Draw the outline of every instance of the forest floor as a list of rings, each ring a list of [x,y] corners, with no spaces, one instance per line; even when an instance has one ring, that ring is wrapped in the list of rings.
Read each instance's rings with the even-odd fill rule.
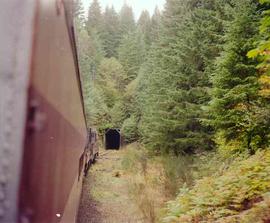
[[[159,190],[158,181],[160,178],[159,168],[154,165],[148,164],[147,167],[149,175],[142,171],[140,161],[137,161],[138,157],[137,150],[131,149],[125,149],[118,151],[109,151],[101,150],[100,155],[95,165],[91,167],[90,171],[84,181],[83,189],[80,206],[78,214],[78,223],[150,223],[157,222],[157,213],[162,204],[164,204],[164,199],[162,199],[163,192]]]

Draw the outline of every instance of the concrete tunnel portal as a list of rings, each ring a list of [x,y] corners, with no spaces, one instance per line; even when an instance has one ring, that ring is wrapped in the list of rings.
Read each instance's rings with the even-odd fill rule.
[[[108,129],[107,131],[106,129],[105,136],[105,149],[108,150],[119,150],[121,145],[121,137],[120,130],[118,129]]]

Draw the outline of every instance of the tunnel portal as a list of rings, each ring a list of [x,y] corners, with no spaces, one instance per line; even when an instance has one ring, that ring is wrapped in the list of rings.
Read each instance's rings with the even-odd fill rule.
[[[105,138],[105,149],[108,150],[119,150],[121,145],[121,137],[120,130],[118,129],[108,129],[107,131],[106,129]]]

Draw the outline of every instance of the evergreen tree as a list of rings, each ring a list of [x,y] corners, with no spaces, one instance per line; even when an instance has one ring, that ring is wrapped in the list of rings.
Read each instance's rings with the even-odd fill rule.
[[[262,4],[264,3],[263,8],[264,6],[263,18],[261,19],[259,43],[257,48],[249,52],[248,55],[251,58],[256,58],[258,59],[260,63],[258,66],[260,76],[259,79],[260,86],[260,90],[259,94],[263,97],[267,99],[270,99],[270,62],[269,64],[270,58],[270,36],[269,32],[270,28],[270,22],[269,24],[270,18],[270,0],[260,0],[261,5]]]
[[[125,120],[121,129],[121,132],[125,138],[125,142],[130,143],[137,141],[139,137],[138,132],[138,127],[137,125],[138,121],[135,115],[133,115],[126,119]]]
[[[121,35],[122,37],[126,35],[131,32],[134,32],[136,28],[136,25],[132,8],[125,3],[122,8],[120,12],[120,29]]]
[[[159,39],[160,32],[161,26],[161,14],[158,8],[159,7],[156,7],[153,15],[151,19],[151,38],[150,36],[151,41],[155,42],[156,41]]]
[[[102,135],[104,131],[104,130],[112,127],[111,122],[110,111],[106,104],[105,99],[105,98],[102,91],[92,82],[90,82],[89,89],[89,93],[90,97],[86,100],[85,106],[88,108],[86,116],[89,123],[90,123],[89,127],[96,127]]]
[[[190,153],[204,149],[210,149],[213,147],[212,136],[212,129],[203,125],[201,121],[206,115],[202,108],[211,99],[208,93],[210,87],[208,70],[213,63],[219,52],[219,48],[214,46],[219,44],[221,40],[220,36],[222,33],[222,24],[218,10],[218,1],[201,0],[199,1],[186,0],[180,2],[176,0],[168,0],[165,9],[162,21],[162,28],[159,41],[148,56],[149,59],[141,70],[139,77],[138,92],[137,98],[142,109],[142,114],[140,126],[140,130],[148,146],[156,150],[164,150],[165,152],[182,153]]]
[[[117,50],[119,46],[120,42],[121,35],[120,34],[120,28],[119,17],[113,7],[109,8],[107,6],[103,16],[104,19],[100,36],[105,54],[105,56],[109,58],[112,57],[117,57],[118,55]]]
[[[125,115],[125,118],[122,124],[122,126],[121,130],[126,142],[129,143],[139,140],[139,125],[141,114],[140,108],[137,100],[136,99],[136,90],[138,82],[138,79],[136,79],[132,81],[126,86],[126,90],[123,99],[123,105],[122,109]]]
[[[73,15],[74,13],[75,23],[77,28],[81,28],[84,24],[85,21],[84,16],[84,10],[83,5],[81,1],[82,0],[74,0],[73,5]]]
[[[162,17],[157,7],[151,19],[147,11],[143,11],[136,27],[132,8],[125,4],[118,16],[113,8],[107,7],[102,15],[98,1],[94,0],[89,9],[89,14],[87,25],[90,36],[82,32],[81,45],[85,45],[81,55],[82,61],[83,73],[92,79],[96,88],[95,97],[102,98],[104,119],[99,116],[99,123],[103,126],[114,126],[122,129],[130,142],[142,136],[144,141],[149,147],[159,151],[172,152],[176,154],[183,153],[189,153],[214,148],[213,133],[216,129],[218,140],[226,146],[237,145],[237,149],[242,150],[246,148],[252,153],[258,148],[266,147],[268,140],[267,128],[268,100],[268,77],[265,73],[268,65],[268,56],[266,49],[256,50],[250,53],[265,59],[258,72],[256,72],[256,61],[247,59],[246,54],[254,46],[259,18],[258,5],[254,0],[240,0],[236,1],[228,0],[167,0]],[[100,63],[103,53],[107,58]],[[152,41],[156,42],[149,48]],[[81,8],[77,6],[79,14]],[[101,124],[103,120],[105,125]]]
[[[270,53],[269,55],[270,47],[270,36],[269,32],[270,28],[270,0],[260,0],[260,2],[264,11],[262,12],[263,17],[260,22],[260,34],[257,48],[249,52],[248,55],[251,58],[256,59],[260,63],[257,67],[259,87],[258,95],[259,99],[259,103],[257,102],[258,108],[256,114],[256,119],[252,121],[257,125],[257,137],[257,144],[260,142],[257,147],[265,148],[269,147],[270,143],[270,102],[270,57]]]
[[[89,33],[90,34],[95,31],[98,31],[99,33],[101,26],[102,22],[102,18],[101,7],[98,1],[99,0],[93,0],[93,1],[89,8],[88,12],[87,29]]]
[[[125,36],[124,37],[120,45],[119,50],[119,60],[122,65],[123,65],[124,69],[127,74],[128,78],[128,82],[134,80],[137,76],[141,65],[144,61],[145,55],[145,45],[143,37],[141,32],[134,32],[136,33],[131,33]]]
[[[146,10],[145,10],[142,12],[137,24],[138,24],[138,28],[140,32],[141,31],[144,37],[144,41],[147,46],[150,46],[151,42],[151,20],[149,12]]]
[[[77,34],[78,44],[77,44],[79,51],[78,49],[79,55],[79,62],[81,78],[83,83],[83,91],[85,108],[88,127],[89,126],[91,125],[91,100],[93,91],[91,91],[92,85],[94,83],[92,83],[96,75],[97,66],[100,62],[103,56],[102,50],[100,45],[95,36],[91,37],[89,36],[87,31],[82,27],[78,30]]]
[[[258,88],[256,67],[254,62],[246,57],[247,52],[254,47],[254,43],[258,29],[258,7],[254,0],[239,0],[234,3],[232,11],[233,20],[229,24],[225,38],[224,51],[217,62],[217,67],[212,79],[213,85],[213,98],[210,104],[211,123],[218,132],[218,140],[223,143],[225,148],[233,150],[238,152],[248,150],[252,155],[259,146],[261,146],[264,140],[264,136],[259,130],[260,127],[256,124],[258,116]]]
[[[103,88],[109,88],[116,92],[115,94],[117,95],[122,95],[125,89],[127,78],[127,76],[122,65],[121,65],[117,59],[113,58],[104,58],[99,66],[98,72],[98,76],[96,82],[97,83]],[[108,98],[108,104],[107,102],[108,107],[113,107],[109,105],[111,104],[113,100],[109,99],[109,95]],[[115,95],[114,94],[110,94],[113,95]]]
[[[92,113],[91,114],[95,117],[94,121],[98,126],[101,131],[107,128],[120,128],[125,118],[124,109],[122,102],[123,95],[125,90],[126,82],[127,77],[122,66],[117,59],[113,58],[104,58],[101,62],[98,69],[98,73],[96,78],[94,81],[94,89],[97,89],[92,93],[96,94],[93,96],[100,98],[104,104],[102,109],[104,118],[99,115],[100,110],[92,108]],[[106,107],[106,114],[104,112]]]
[[[178,103],[174,102],[169,94],[175,92],[176,84],[175,78],[180,74],[177,74],[178,67],[180,67],[178,55],[179,48],[176,48],[177,44],[176,41],[182,39],[182,37],[174,35],[178,30],[182,30],[184,19],[186,15],[185,4],[182,2],[170,0],[172,1],[167,1],[165,9],[165,13],[163,21],[165,28],[162,33],[164,37],[157,45],[148,56],[148,60],[141,70],[139,77],[138,91],[138,97],[142,110],[142,118],[140,128],[144,141],[149,147],[159,151],[159,150],[163,150],[167,152],[172,149],[176,149],[178,148],[173,148],[177,137],[174,133],[175,129],[174,125],[177,121],[170,120],[175,107]],[[171,20],[174,20],[173,25]],[[175,111],[177,115],[177,110],[175,110]]]

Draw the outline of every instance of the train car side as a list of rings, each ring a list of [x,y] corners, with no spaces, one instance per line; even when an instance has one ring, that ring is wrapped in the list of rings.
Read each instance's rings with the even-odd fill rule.
[[[11,1],[3,0],[0,5],[3,10],[0,14],[0,27],[2,31],[0,38],[0,66],[0,89],[1,93],[0,108],[0,156],[0,222],[7,223],[54,223],[58,222],[67,223],[75,223],[77,211],[79,202],[85,165],[93,162],[98,152],[96,145],[97,137],[93,139],[94,131],[88,137],[83,105],[83,101],[74,33],[72,11],[73,5],[72,0],[15,0]]]
[[[63,1],[40,0],[37,8],[34,31],[34,43],[32,53],[31,75],[29,93],[29,108],[26,130],[25,146],[20,196],[20,220],[36,223],[71,222],[75,222],[78,204],[81,190],[83,169],[85,160],[84,151],[87,137],[86,135],[87,131],[85,122],[76,59],[74,52],[74,45]]]

